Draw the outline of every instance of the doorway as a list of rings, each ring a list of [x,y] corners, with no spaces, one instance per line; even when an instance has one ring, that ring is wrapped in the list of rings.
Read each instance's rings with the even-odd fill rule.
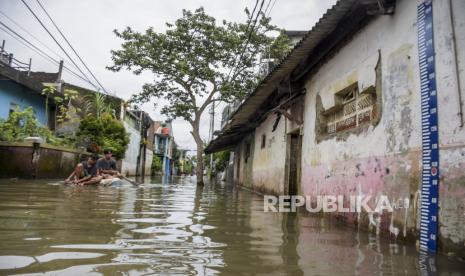
[[[300,175],[301,151],[301,136],[297,133],[293,133],[288,135],[288,143],[287,166],[287,175],[286,179],[287,187],[287,191],[285,191],[287,195],[297,195],[299,191]]]

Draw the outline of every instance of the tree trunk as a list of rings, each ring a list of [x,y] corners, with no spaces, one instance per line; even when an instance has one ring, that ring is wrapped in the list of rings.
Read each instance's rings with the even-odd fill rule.
[[[197,185],[202,186],[204,185],[203,176],[204,165],[203,162],[203,148],[204,148],[202,139],[201,138],[199,132],[199,126],[198,122],[193,124],[193,129],[191,133],[196,143],[197,147],[196,173],[197,181]]]

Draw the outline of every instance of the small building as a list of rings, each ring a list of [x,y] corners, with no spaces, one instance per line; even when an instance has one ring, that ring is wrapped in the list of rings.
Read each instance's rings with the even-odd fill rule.
[[[206,154],[226,149],[234,152],[234,182],[268,194],[316,196],[343,195],[346,200],[354,195],[387,196],[392,203],[400,200],[406,205],[389,213],[335,213],[341,220],[378,233],[400,239],[418,239],[421,249],[437,243],[442,252],[455,252],[463,257],[465,250],[464,209],[465,173],[465,135],[463,107],[465,94],[465,15],[465,1],[355,0],[340,0],[326,13],[293,49],[283,61],[273,68],[246,100],[225,118],[221,132],[205,149]],[[435,188],[438,195],[428,191]]]
[[[154,154],[158,156],[162,159],[162,175],[172,175],[174,167],[174,150],[175,144],[173,134],[172,126],[170,121],[165,122],[159,122],[158,125],[159,126],[156,130],[154,136]]]
[[[157,122],[152,120],[150,116],[146,112],[139,110],[124,110],[123,115],[123,123],[130,137],[130,142],[126,151],[125,156],[121,162],[121,171],[127,175],[142,176],[151,175],[151,168],[154,152],[154,138]]]
[[[51,127],[53,130],[54,122],[55,105],[52,99],[49,99],[49,106],[46,108],[46,97],[42,95],[42,91],[44,88],[42,82],[32,77],[30,73],[18,70],[4,63],[0,62],[0,119],[7,119],[10,113],[11,112],[17,109],[22,110],[28,107],[32,107],[37,119],[42,125]],[[48,119],[46,110],[48,107]]]

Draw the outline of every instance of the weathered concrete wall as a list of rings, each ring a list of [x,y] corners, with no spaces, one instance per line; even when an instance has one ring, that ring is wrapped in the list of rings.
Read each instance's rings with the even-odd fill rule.
[[[132,127],[125,121],[123,121],[126,130],[129,134],[130,141],[128,145],[127,149],[125,153],[125,156],[122,161],[121,173],[128,175],[132,175],[131,176],[136,174],[137,162],[137,157],[139,153],[140,141],[140,132]]]
[[[393,214],[384,214],[378,217],[350,215],[343,217],[348,221],[356,222],[374,229],[378,233],[383,231],[397,237],[417,236],[421,155],[420,95],[416,19],[418,1],[397,1],[396,13],[391,16],[380,16],[365,27],[317,70],[305,84],[306,90],[302,153],[302,190],[305,195],[370,195],[374,197],[386,195],[392,200],[403,199],[410,202],[409,208],[395,210]],[[464,246],[465,236],[464,198],[465,192],[465,164],[462,160],[465,155],[465,131],[459,124],[457,82],[453,72],[455,59],[453,55],[448,1],[438,0],[434,2],[436,62],[441,159],[440,168],[442,177],[440,196],[440,243],[443,249]],[[381,88],[381,108],[378,121],[356,130],[342,132],[324,139],[316,139],[318,105],[319,99],[325,110],[333,106],[336,93],[353,84],[357,84],[361,94],[370,87]],[[457,41],[463,45],[465,32],[464,23],[464,14],[454,7]],[[458,56],[461,67],[465,62],[462,47]],[[452,1],[455,5],[463,8],[464,1]],[[378,63],[381,73],[378,77],[375,70]]]
[[[465,128],[460,126],[458,80],[461,85],[462,108],[465,94],[465,1],[459,0],[452,0],[452,8],[454,23],[456,43],[455,48],[452,33],[449,1],[437,1],[433,2],[434,29],[436,54],[436,72],[438,96],[439,133],[440,147],[440,173],[441,177],[439,199],[440,245],[444,251],[456,251],[465,257],[465,134]],[[455,67],[457,62],[459,79],[457,79]]]
[[[285,176],[286,150],[286,121],[284,117],[282,117],[274,132],[272,130],[276,119],[276,115],[271,115],[255,129],[253,152],[254,150],[253,161],[253,183],[254,189],[269,193],[278,194],[284,194]],[[263,135],[265,135],[265,147],[262,148],[262,143]]]
[[[0,142],[0,178],[48,178],[52,179],[61,178],[66,178],[73,170],[77,163],[86,158],[91,153],[77,151],[41,144],[36,150],[31,143],[12,143]]]
[[[253,187],[253,174],[254,142],[254,134],[253,133],[246,135],[242,141],[236,145],[234,152],[234,184],[240,185],[251,188]],[[250,149],[248,156],[246,158],[247,147]]]
[[[151,168],[153,157],[153,152],[147,148],[146,154],[145,171],[145,175],[151,175]]]

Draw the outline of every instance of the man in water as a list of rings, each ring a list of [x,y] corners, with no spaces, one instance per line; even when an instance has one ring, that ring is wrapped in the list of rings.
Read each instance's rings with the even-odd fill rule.
[[[99,159],[97,162],[97,171],[98,175],[104,176],[105,178],[112,177],[118,177],[122,175],[117,171],[116,165],[116,161],[112,158],[112,151],[109,149],[105,149],[104,152],[104,157]]]
[[[97,165],[97,161],[99,158],[98,154],[92,154],[87,161],[84,161],[78,164],[75,169],[71,174],[65,181],[65,183],[69,184],[88,185],[93,184],[97,184],[104,178],[98,174]]]

